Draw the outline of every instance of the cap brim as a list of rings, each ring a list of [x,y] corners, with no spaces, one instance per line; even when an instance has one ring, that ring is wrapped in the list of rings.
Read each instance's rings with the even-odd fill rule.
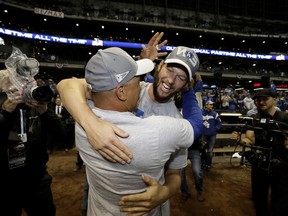
[[[153,61],[152,61],[149,59],[141,59],[136,61],[138,68],[136,73],[135,76],[138,76],[151,72],[154,68],[155,67]]]
[[[192,75],[190,67],[184,62],[179,59],[175,59],[171,58],[173,59],[168,59],[163,62],[168,63],[174,63],[179,64],[183,66],[187,69],[189,76],[189,80],[192,81],[193,77],[192,79]]]
[[[253,99],[261,97],[273,97],[271,95],[263,94],[259,95],[256,95],[251,98]]]

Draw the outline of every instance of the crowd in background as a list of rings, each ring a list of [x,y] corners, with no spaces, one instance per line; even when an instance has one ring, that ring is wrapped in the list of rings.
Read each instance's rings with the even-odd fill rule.
[[[254,92],[248,90],[243,88],[240,90],[235,89],[232,85],[232,84],[229,85],[223,88],[206,89],[204,88],[202,92],[203,105],[204,104],[205,104],[207,100],[211,100],[211,101],[215,102],[214,107],[214,109],[223,111],[236,112],[236,111],[243,112],[247,111],[255,107],[253,100],[251,96]],[[288,96],[286,91],[277,91],[277,104],[275,104],[280,110],[285,111],[288,109]]]
[[[231,83],[225,87],[208,88],[202,87],[202,102],[203,108],[206,103],[209,100],[214,102],[214,109],[223,112],[242,112],[246,113],[249,109],[250,110],[256,107],[253,101],[252,96],[255,92],[244,88],[239,89],[235,89],[235,88]],[[288,110],[288,91],[278,91],[274,86],[274,90],[277,94],[277,104],[275,104],[280,110],[284,111]],[[56,88],[56,83],[53,79],[49,79],[45,81],[41,79],[38,79],[38,85],[49,85],[54,92],[54,98],[57,98],[59,95]],[[271,80],[271,86],[276,85]]]
[[[225,87],[213,88],[207,88],[203,87],[203,82],[201,76],[198,74],[197,78],[193,77],[196,82],[194,87],[199,106],[202,110],[206,109],[207,102],[213,102],[213,107],[211,108],[219,114],[227,112],[234,112],[249,116],[249,113],[254,113],[256,106],[252,98],[255,92],[244,88],[240,89],[236,89],[231,83]],[[67,151],[75,146],[74,131],[74,125],[75,121],[62,104],[59,94],[56,88],[57,83],[52,79],[45,80],[37,79],[38,85],[40,86],[45,85],[49,85],[54,92],[54,96],[50,103],[49,102],[49,107],[59,116],[66,130],[66,142],[60,143],[61,139],[56,139],[52,141],[50,146],[48,146],[48,150],[52,153],[54,148],[66,149],[64,150]],[[288,110],[288,97],[287,92],[283,91],[278,91],[275,85],[272,80],[270,83],[270,89],[277,93],[277,104],[274,105],[279,108],[279,110],[285,111]],[[75,159],[76,165],[74,171],[80,170],[83,165],[83,161],[79,158]],[[149,73],[150,82],[153,82],[153,76]],[[58,113],[58,108],[56,107],[61,107],[61,113]],[[149,82],[148,76],[143,79]],[[177,105],[177,98],[176,100],[176,107]]]

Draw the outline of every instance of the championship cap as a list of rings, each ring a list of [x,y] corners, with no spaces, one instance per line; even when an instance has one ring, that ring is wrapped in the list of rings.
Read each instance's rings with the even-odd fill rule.
[[[178,46],[167,56],[164,62],[167,63],[174,63],[179,64],[183,66],[187,69],[189,77],[189,80],[191,81],[193,80],[193,76],[198,69],[200,64],[199,58],[198,57],[194,50],[193,50],[190,48],[182,46]]]
[[[93,56],[91,58],[86,65],[85,70],[85,77],[86,81],[90,86],[92,92],[101,92],[110,90],[116,88],[120,84],[125,84],[134,77],[137,76],[148,73],[154,69],[154,63],[149,59],[143,59],[136,61],[125,51],[120,48],[116,47],[113,47],[101,50],[100,50]]]

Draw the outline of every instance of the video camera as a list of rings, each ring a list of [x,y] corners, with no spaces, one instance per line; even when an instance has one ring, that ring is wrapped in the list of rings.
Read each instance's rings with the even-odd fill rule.
[[[6,70],[1,70],[0,82],[0,86],[7,95],[9,99],[14,99],[19,96],[23,98],[25,102],[27,100],[33,99],[40,102],[49,102],[53,96],[53,92],[49,86],[37,86],[37,83],[34,77],[39,71],[39,62],[34,58],[29,58],[24,54],[23,54],[19,48],[13,47],[12,53],[5,62]]]
[[[282,161],[287,161],[287,155],[286,151],[284,147],[284,140],[285,135],[288,135],[287,131],[288,125],[282,122],[279,122],[269,118],[255,118],[245,117],[241,119],[243,123],[242,129],[253,130],[258,140],[258,144],[261,143],[261,145],[253,145],[246,143],[242,144],[241,160],[240,163],[242,165],[256,165],[259,169],[266,170],[268,174],[273,170],[273,166],[284,162]]]
[[[242,124],[244,128],[249,129],[255,130],[260,129],[262,130],[265,129],[267,130],[275,127],[275,121],[273,119],[265,118],[260,118],[244,117],[238,118],[242,119],[240,121]]]

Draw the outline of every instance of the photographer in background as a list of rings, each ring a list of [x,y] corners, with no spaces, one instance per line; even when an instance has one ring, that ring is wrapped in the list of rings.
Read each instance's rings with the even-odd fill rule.
[[[23,208],[28,216],[55,216],[56,212],[51,189],[52,178],[47,171],[47,164],[49,157],[47,151],[46,141],[48,137],[60,133],[61,124],[59,119],[53,111],[47,108],[46,96],[39,94],[41,100],[29,99],[30,86],[25,81],[30,81],[35,78],[23,75],[31,74],[29,66],[22,67],[18,64],[10,64],[9,67],[6,65],[7,70],[2,70],[0,74],[3,75],[0,80],[2,93],[0,95],[0,138],[1,142],[0,147],[0,170],[1,174],[0,197],[2,201],[1,214],[9,216],[21,216]],[[28,58],[22,54],[19,49],[10,56],[27,60]],[[18,89],[17,84],[21,84],[22,89]],[[30,59],[37,63],[37,59]],[[22,93],[27,91],[27,95]],[[18,73],[20,71],[25,73]]]
[[[231,138],[238,141],[242,144],[251,145],[255,148],[259,147],[252,158],[251,163],[252,167],[251,174],[252,198],[256,209],[256,215],[259,216],[288,216],[288,207],[287,203],[288,197],[288,144],[287,131],[288,113],[279,111],[275,109],[276,94],[268,89],[264,89],[257,92],[253,97],[256,107],[257,105],[258,112],[253,117],[253,121],[256,122],[255,127],[246,131],[245,139],[240,140],[240,133],[233,131]],[[284,125],[286,128],[276,130],[269,125],[270,121],[276,122],[278,126]],[[266,156],[267,152],[262,149],[271,149],[272,156],[269,160],[269,155]],[[271,193],[271,205],[268,205],[269,195]],[[271,210],[267,207],[271,206]],[[269,122],[264,124],[263,122]]]

